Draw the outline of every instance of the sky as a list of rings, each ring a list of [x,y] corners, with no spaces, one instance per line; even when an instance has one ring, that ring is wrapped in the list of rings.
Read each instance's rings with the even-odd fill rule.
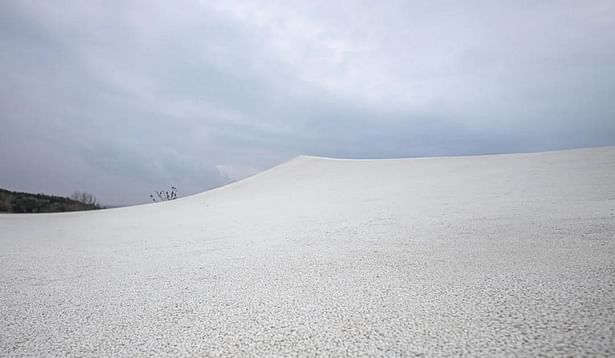
[[[197,193],[249,176],[302,154],[349,158],[381,158],[528,152],[615,144],[615,1],[554,1],[226,1],[112,1],[52,1],[0,0],[0,187],[12,190],[68,195],[75,191],[91,192],[105,205],[126,205],[148,202],[153,191],[176,186],[180,197]]]

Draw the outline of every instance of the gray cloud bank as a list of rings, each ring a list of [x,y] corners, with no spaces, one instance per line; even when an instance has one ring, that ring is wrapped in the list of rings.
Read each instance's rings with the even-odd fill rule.
[[[299,154],[347,157],[399,157],[514,152],[615,144],[615,4],[611,1],[560,1],[556,2],[510,1],[432,2],[227,1],[223,2],[187,1],[66,1],[40,2],[15,0],[0,2],[0,187],[29,191],[68,194],[75,190],[88,190],[110,205],[146,202],[151,191],[175,184],[183,195],[199,192],[257,172]]]

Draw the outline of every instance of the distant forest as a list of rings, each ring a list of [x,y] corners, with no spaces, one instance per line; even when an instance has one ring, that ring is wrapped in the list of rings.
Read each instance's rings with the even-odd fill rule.
[[[22,192],[16,192],[0,189],[0,213],[46,213],[101,209],[102,207],[95,203],[86,203],[66,197],[55,196],[51,195],[26,193]]]

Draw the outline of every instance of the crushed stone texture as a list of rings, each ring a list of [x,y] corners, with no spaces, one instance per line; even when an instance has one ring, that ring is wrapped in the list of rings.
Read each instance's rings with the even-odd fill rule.
[[[245,180],[198,195],[163,203],[91,212],[27,215],[0,215],[0,355],[5,356],[367,356],[615,356],[615,147],[527,154],[382,160],[340,160],[303,156]]]

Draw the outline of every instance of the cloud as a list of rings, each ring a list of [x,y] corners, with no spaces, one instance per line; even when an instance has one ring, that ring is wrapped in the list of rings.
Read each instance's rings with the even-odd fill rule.
[[[518,2],[383,2],[347,1],[333,2],[236,1],[214,2],[185,0],[176,2],[148,1],[52,2],[7,1],[0,4],[0,168],[0,186],[21,190],[69,194],[75,190],[91,190],[103,203],[118,204],[145,202],[152,191],[175,184],[183,195],[199,192],[251,174],[300,154],[352,157],[393,157],[493,153],[615,144],[615,109],[612,105],[615,84],[615,6],[609,1],[544,3]]]

